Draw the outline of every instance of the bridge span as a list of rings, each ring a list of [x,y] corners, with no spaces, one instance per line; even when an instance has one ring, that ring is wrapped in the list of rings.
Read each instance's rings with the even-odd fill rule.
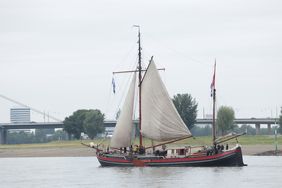
[[[48,129],[63,128],[63,122],[29,122],[27,123],[0,123],[0,144],[6,144],[7,136],[7,131],[9,130],[18,129],[16,130],[33,129]]]
[[[63,122],[31,122],[29,123],[0,123],[0,144],[5,144],[7,139],[7,131],[9,130],[16,129],[20,130],[21,129],[48,129],[63,128]],[[279,119],[275,118],[238,118],[233,121],[237,124],[246,124],[251,125],[249,124],[255,125],[256,129],[256,134],[260,135],[260,125],[262,124],[266,124],[270,133],[271,129],[271,125],[277,124]],[[197,119],[196,122],[197,125],[211,125],[212,123],[212,119]],[[104,126],[107,127],[115,127],[116,123],[116,120],[105,120],[104,122]],[[135,120],[134,123],[138,124],[138,120]]]
[[[271,125],[279,124],[277,123],[279,122],[278,118],[239,118],[234,120],[234,123],[237,124],[244,125],[242,124],[251,125],[255,125],[256,130],[256,134],[258,135],[260,134],[260,130],[261,124],[263,124],[267,125],[269,135],[271,132]],[[195,124],[212,124],[212,119],[197,119],[197,123]]]

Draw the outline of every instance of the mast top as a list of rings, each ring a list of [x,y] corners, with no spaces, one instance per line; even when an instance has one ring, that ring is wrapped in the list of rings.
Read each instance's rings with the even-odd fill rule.
[[[141,36],[140,31],[140,26],[138,25],[134,25],[132,26],[138,28],[138,34],[139,42],[138,40],[139,46],[141,46],[140,43],[140,34]]]

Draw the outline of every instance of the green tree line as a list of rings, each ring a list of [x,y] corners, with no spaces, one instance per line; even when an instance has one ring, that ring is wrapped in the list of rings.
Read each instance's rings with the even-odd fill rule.
[[[21,144],[40,143],[44,143],[56,140],[66,140],[67,138],[67,134],[63,131],[62,130],[54,131],[54,129],[38,129],[34,131],[36,132],[27,132],[23,131],[11,132],[8,131],[7,136],[7,143],[10,144]]]

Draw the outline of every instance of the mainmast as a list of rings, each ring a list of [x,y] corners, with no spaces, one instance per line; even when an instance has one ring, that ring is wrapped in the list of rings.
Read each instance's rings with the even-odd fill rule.
[[[138,27],[138,69],[137,67],[138,71],[138,81],[139,85],[138,83],[139,91],[139,148],[143,147],[142,146],[142,141],[141,124],[142,121],[141,116],[142,115],[141,108],[141,90],[142,74],[141,57],[141,41],[140,26],[138,25],[134,25],[134,27]]]
[[[213,115],[212,119],[213,117],[212,122],[212,142],[215,146],[216,135],[216,131],[215,118],[215,114],[216,110],[215,112],[216,98],[216,92],[215,83],[216,67],[216,61],[215,59],[214,70],[213,79],[211,84],[211,88],[212,92],[211,90],[212,93],[211,93],[213,100]]]

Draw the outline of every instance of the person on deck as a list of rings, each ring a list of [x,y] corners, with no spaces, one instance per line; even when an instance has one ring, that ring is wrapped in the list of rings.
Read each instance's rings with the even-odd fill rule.
[[[131,144],[130,146],[129,151],[131,154],[133,152],[133,148]]]
[[[145,152],[145,148],[142,146],[140,146],[139,150],[139,154],[144,154]]]
[[[214,154],[218,154],[217,146],[215,144],[213,150]]]
[[[139,145],[134,145],[133,151],[136,155],[137,154],[139,149],[138,146]]]

